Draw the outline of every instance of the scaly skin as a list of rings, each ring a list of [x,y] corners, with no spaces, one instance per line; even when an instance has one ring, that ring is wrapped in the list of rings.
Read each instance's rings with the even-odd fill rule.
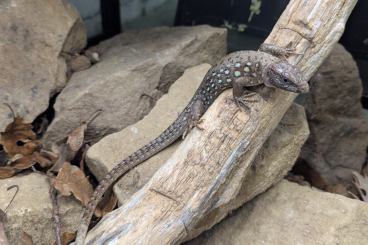
[[[128,171],[165,148],[181,136],[188,129],[196,125],[199,119],[222,92],[227,89],[233,87],[233,94],[235,102],[248,111],[251,109],[246,105],[243,94],[247,87],[258,85],[264,83],[266,86],[273,87],[297,93],[306,93],[309,89],[308,85],[299,69],[280,59],[265,52],[253,51],[239,51],[226,56],[208,71],[201,84],[190,102],[176,120],[163,133],[146,145],[125,159],[112,169],[100,183],[94,192],[85,210],[77,237],[75,245],[83,245],[87,230],[94,211],[99,201],[107,188],[121,176]],[[292,50],[266,44],[262,44],[260,49],[284,57],[286,57]]]

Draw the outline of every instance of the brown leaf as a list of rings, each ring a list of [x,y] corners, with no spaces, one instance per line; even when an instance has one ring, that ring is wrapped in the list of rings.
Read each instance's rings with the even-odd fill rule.
[[[84,139],[84,133],[87,128],[87,123],[83,122],[70,134],[66,143],[69,144],[70,148],[74,151],[76,152],[79,150],[83,143]]]
[[[84,144],[83,150],[82,157],[79,163],[80,168],[83,172],[84,170],[84,160],[87,152],[91,146],[90,147],[89,143],[85,143],[87,144]]]
[[[352,183],[357,190],[363,200],[363,201],[368,203],[368,176],[364,175],[362,175],[359,173],[354,171],[352,173],[354,180]],[[353,197],[359,200],[360,200],[357,196],[352,193],[349,192]],[[363,192],[364,190],[364,194]]]
[[[70,162],[73,160],[82,144],[83,144],[84,138],[84,132],[87,127],[86,123],[83,122],[68,136],[56,142],[52,145],[52,151],[59,154],[60,157],[58,161],[54,166],[52,169],[53,172],[59,172],[64,162]]]
[[[115,207],[117,202],[117,198],[112,195],[109,200],[107,204],[102,211],[102,217],[104,217],[104,216],[112,211],[113,211],[114,207]]]
[[[336,194],[343,195],[343,196],[351,198],[351,196],[349,195],[349,191],[355,194],[357,192],[353,189],[352,184],[344,182],[338,182],[338,183],[331,185],[326,186],[325,191],[328,192]]]
[[[9,166],[4,167],[0,167],[0,178],[8,178],[12,176],[16,173],[21,171],[22,170],[29,168],[35,164],[37,163],[42,167],[48,167],[52,165],[52,162],[48,159],[44,157],[39,153],[34,151],[32,155],[30,155],[24,156],[11,163]]]
[[[111,185],[105,192],[104,196],[101,198],[96,208],[96,212],[93,214],[97,217],[104,217],[107,213],[111,212],[116,205],[117,199],[113,194],[113,190],[112,189],[113,185]]]
[[[22,232],[18,241],[18,245],[34,245],[32,238],[32,236],[23,231]]]
[[[101,112],[101,110],[97,110],[89,119],[83,122],[76,128],[75,129],[70,135],[56,142],[52,145],[52,151],[59,154],[60,156],[59,160],[58,161],[53,167],[51,171],[55,172],[59,172],[64,162],[71,162],[75,157],[77,153],[82,146],[84,142],[84,134],[88,124]]]
[[[67,245],[76,238],[77,232],[72,233],[67,231],[62,233],[60,239],[61,237],[61,244],[63,245]],[[56,245],[56,240],[55,242],[51,245]]]
[[[32,154],[38,145],[38,141],[32,141],[36,139],[36,134],[32,130],[33,126],[24,119],[18,116],[14,118],[14,121],[6,126],[5,131],[0,133],[1,135],[0,144],[2,144],[6,152],[13,156],[17,154],[28,155]]]
[[[93,192],[93,186],[89,183],[88,179],[83,172],[73,165],[73,169],[71,163],[65,162],[59,172],[56,178],[52,181],[55,188],[59,190],[63,196],[68,196],[72,193],[76,198],[82,202],[82,206],[86,206]]]
[[[90,230],[99,223],[99,222],[104,216],[112,211],[116,205],[117,201],[117,198],[113,196],[112,188],[113,186],[111,185],[105,192],[104,196],[101,198],[95,210],[94,215],[99,218],[98,219],[90,222],[88,229],[89,230]]]
[[[68,137],[66,137],[56,142],[52,145],[52,151],[55,153],[59,154],[59,158],[55,165],[53,166],[51,170],[56,173],[60,171],[61,168],[65,162],[71,162],[71,160],[73,160],[76,154],[76,152],[72,150],[68,144],[67,145]]]

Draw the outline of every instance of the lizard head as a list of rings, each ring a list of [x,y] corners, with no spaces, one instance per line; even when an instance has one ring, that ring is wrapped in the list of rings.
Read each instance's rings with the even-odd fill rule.
[[[302,73],[300,69],[296,67],[291,65],[287,61],[280,60],[280,61],[272,64],[268,67],[266,72],[263,73],[263,80],[265,85],[271,87],[275,87],[284,90],[297,93],[307,93],[309,90],[309,86],[307,82],[304,78]]]

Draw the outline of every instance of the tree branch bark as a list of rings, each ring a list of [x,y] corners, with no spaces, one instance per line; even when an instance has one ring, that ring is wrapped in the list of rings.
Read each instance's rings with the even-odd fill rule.
[[[136,193],[128,203],[105,217],[87,236],[86,244],[178,244],[186,238],[189,232],[193,229],[213,210],[234,200],[238,193],[246,173],[264,143],[292,103],[297,94],[279,90],[270,92],[268,88],[261,87],[257,89],[264,94],[271,94],[272,105],[259,97],[251,106],[253,112],[249,115],[239,110],[235,104],[231,101],[232,91],[225,91],[215,102],[203,117],[204,121],[201,125],[205,130],[201,131],[195,129],[180,146],[178,150],[141,190]],[[297,52],[305,55],[293,55],[287,60],[292,64],[299,66],[308,80],[328,55],[344,31],[345,22],[358,0],[292,0],[282,15],[265,43],[295,47]]]

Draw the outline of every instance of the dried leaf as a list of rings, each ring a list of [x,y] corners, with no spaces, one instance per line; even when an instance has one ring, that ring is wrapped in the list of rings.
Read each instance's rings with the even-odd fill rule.
[[[67,245],[76,238],[77,232],[72,233],[67,231],[62,233],[60,239],[61,237],[61,244],[63,245]],[[56,241],[52,244],[55,245],[56,245]]]
[[[331,185],[326,186],[325,191],[328,192],[336,194],[343,195],[343,196],[351,198],[352,197],[348,194],[351,192],[356,193],[351,184],[350,183],[342,182],[338,182],[338,183]]]
[[[78,169],[76,169],[77,167],[73,165],[73,169],[71,163],[65,162],[59,172],[56,178],[52,181],[55,188],[59,190],[63,196],[68,196],[72,193],[76,198],[82,202],[82,206],[86,206],[93,192],[93,186],[89,183],[88,179],[82,171]]]
[[[113,211],[113,210],[117,203],[117,198],[112,195],[109,200],[107,204],[102,211],[102,217],[104,217],[104,216],[112,211]]]
[[[90,146],[87,142],[84,146],[82,157],[79,163],[80,168],[83,172],[84,170],[84,160],[87,152],[91,146]]]
[[[363,201],[368,203],[368,176],[359,174],[359,173],[354,171],[352,173],[354,180],[352,183],[357,190],[360,196],[363,200]],[[350,192],[349,192],[353,197],[359,200],[360,200],[357,196]],[[364,190],[364,194],[363,192]]]
[[[56,142],[52,145],[52,151],[55,153],[59,154],[59,158],[55,165],[52,167],[51,171],[55,172],[55,173],[59,172],[61,168],[65,162],[69,162],[75,158],[76,152],[72,150],[68,144],[67,145],[68,137],[66,137]]]
[[[70,148],[74,151],[76,152],[79,150],[83,143],[84,139],[84,133],[87,128],[87,123],[83,122],[70,134],[66,143],[69,144]]]
[[[18,116],[14,118],[14,121],[6,126],[5,131],[0,133],[1,135],[0,144],[3,145],[5,151],[12,156],[17,154],[28,155],[32,154],[38,145],[38,141],[32,141],[36,139],[36,134],[32,130],[33,126],[24,119]]]
[[[35,164],[38,163],[42,168],[51,166],[52,162],[48,159],[44,157],[39,153],[34,151],[32,155],[23,156],[23,157],[16,160],[16,161],[5,167],[0,167],[0,178],[8,178],[12,176],[16,173],[21,171],[22,170],[29,168]]]
[[[23,156],[22,154],[17,154],[15,155],[9,160],[9,164],[14,162],[24,157]]]
[[[34,245],[32,238],[32,236],[23,231],[22,232],[18,241],[18,245]]]
[[[77,153],[82,146],[84,142],[84,134],[88,124],[102,111],[98,110],[94,113],[93,113],[91,117],[83,122],[68,136],[56,142],[52,145],[52,152],[57,153],[61,156],[60,157],[58,161],[53,167],[51,171],[55,172],[59,172],[64,162],[71,162],[75,157]]]
[[[111,185],[106,191],[103,197],[99,202],[94,213],[95,216],[99,218],[98,219],[94,221],[91,221],[89,226],[88,230],[92,229],[93,227],[97,225],[102,218],[113,210],[116,205],[117,201],[117,198],[113,196],[112,187]]]
[[[115,196],[114,198],[112,187],[114,187],[111,185],[105,192],[104,196],[101,198],[96,208],[96,212],[93,214],[97,217],[104,217],[107,213],[111,212],[116,205],[117,200]]]

